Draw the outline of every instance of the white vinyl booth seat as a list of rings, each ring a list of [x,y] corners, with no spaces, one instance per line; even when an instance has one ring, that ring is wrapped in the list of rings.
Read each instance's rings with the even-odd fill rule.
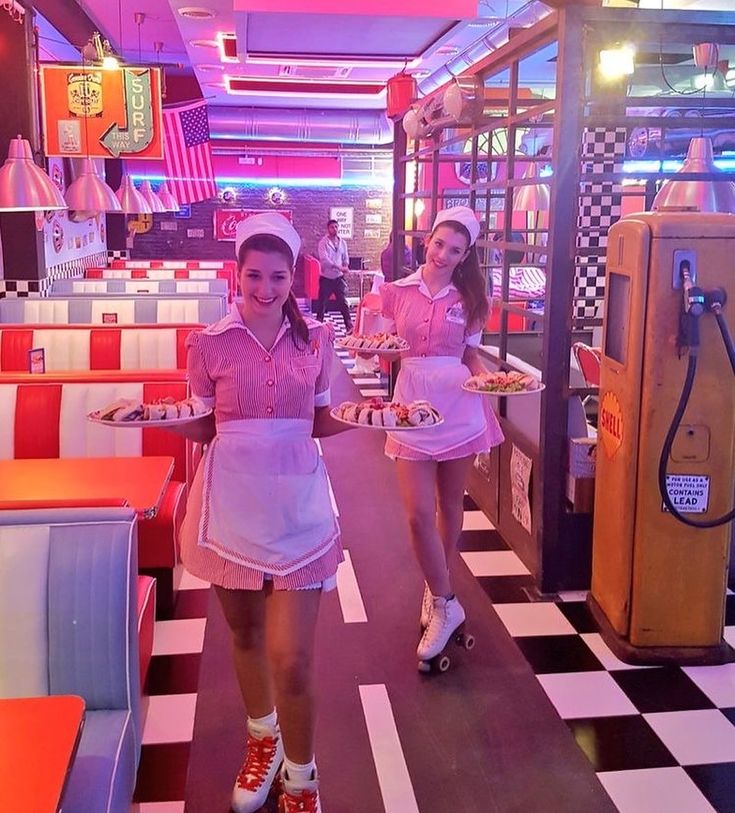
[[[177,271],[182,269],[168,268],[145,268],[146,273],[145,278],[136,277],[137,281],[144,282],[147,280],[174,280]],[[101,269],[102,279],[129,280],[134,279],[133,274],[133,268],[106,268]],[[196,280],[210,280],[219,279],[217,272],[222,269],[212,268],[201,268],[197,269],[188,269],[188,279],[193,281]]]
[[[137,619],[137,548],[135,512],[127,508],[60,508],[0,511],[0,696],[6,698],[73,694],[81,696],[86,704],[85,721],[63,800],[63,813],[129,813],[140,755],[142,730],[140,702]]]
[[[165,323],[210,324],[222,318],[227,310],[227,299],[225,295],[213,294],[179,294],[175,295],[155,294],[146,295],[121,294],[115,295],[51,297],[7,299],[0,299],[0,323],[65,324],[160,324]]]
[[[61,279],[53,281],[48,297],[64,297],[78,295],[90,295],[111,296],[125,294],[158,294],[172,296],[198,294],[216,294],[227,297],[228,293],[228,282],[223,279],[128,279]]]
[[[56,325],[0,326],[0,372],[28,372],[28,354],[31,349],[44,349],[45,372],[77,370],[123,370],[184,369],[186,365],[186,338],[192,331],[202,329],[199,325],[162,325],[106,325],[102,326],[68,325]]]

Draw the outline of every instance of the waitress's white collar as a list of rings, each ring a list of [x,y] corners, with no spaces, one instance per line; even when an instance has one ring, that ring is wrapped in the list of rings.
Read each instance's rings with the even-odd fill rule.
[[[231,329],[244,329],[251,337],[256,338],[243,322],[241,314],[235,302],[230,304],[230,310],[228,314],[220,320],[205,328],[202,332],[207,335],[219,335]],[[274,345],[278,342],[285,332],[291,328],[291,324],[288,317],[284,317],[283,322],[275,340]]]
[[[457,291],[456,286],[451,282],[439,291],[436,295],[432,296],[423,279],[423,265],[418,270],[404,278],[397,280],[394,284],[400,287],[417,286],[422,294],[431,300],[435,300],[440,299],[446,296],[452,291]]]

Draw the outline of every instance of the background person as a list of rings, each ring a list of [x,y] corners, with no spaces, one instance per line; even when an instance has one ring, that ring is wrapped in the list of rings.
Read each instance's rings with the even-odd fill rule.
[[[407,512],[413,548],[426,581],[420,621],[424,631],[416,653],[421,661],[428,661],[442,651],[457,628],[464,622],[465,614],[451,587],[448,566],[462,530],[464,488],[475,455],[501,443],[504,438],[496,418],[483,398],[460,389],[466,379],[485,370],[477,352],[489,307],[475,246],[480,228],[473,210],[461,206],[439,211],[426,244],[426,262],[414,274],[380,288],[384,317],[392,322],[391,328],[409,343],[410,351],[401,355],[401,367],[396,381],[394,401],[406,403],[422,399],[430,401],[444,417],[444,424],[414,433],[388,433],[385,450],[396,462],[401,495]]]
[[[381,270],[385,279],[389,281],[402,276],[406,273],[410,271],[413,261],[412,253],[410,248],[404,241],[403,260],[402,267],[397,274],[394,274],[393,261],[393,234],[391,233],[387,247],[381,252],[380,261]]]
[[[276,212],[253,216],[237,226],[236,247],[241,299],[222,320],[188,337],[188,370],[192,393],[214,409],[214,414],[177,429],[195,441],[210,443],[193,482],[182,530],[182,561],[189,572],[212,583],[232,634],[235,670],[247,712],[247,752],[232,793],[232,809],[238,813],[260,810],[280,770],[283,788],[280,801],[282,813],[321,813],[314,751],[315,706],[312,668],[315,629],[322,590],[334,589],[337,566],[343,558],[338,524],[331,504],[325,467],[313,438],[338,433],[348,428],[329,417],[329,377],[334,357],[329,327],[302,316],[291,289],[300,240],[290,223]]]
[[[349,270],[349,256],[346,241],[338,235],[338,222],[331,218],[327,224],[327,232],[320,240],[318,246],[318,255],[321,265],[319,281],[319,289],[316,318],[320,321],[324,321],[324,313],[329,297],[334,293],[338,309],[342,314],[345,326],[348,333],[352,331],[352,325],[349,308],[346,298],[347,284],[345,277]]]

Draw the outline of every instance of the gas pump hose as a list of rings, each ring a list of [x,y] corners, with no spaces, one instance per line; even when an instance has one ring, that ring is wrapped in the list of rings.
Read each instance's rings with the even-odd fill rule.
[[[666,507],[677,520],[689,526],[699,528],[711,528],[718,527],[732,521],[735,517],[735,507],[723,516],[709,520],[695,520],[681,514],[674,506],[668,492],[666,479],[668,462],[672,447],[692,391],[697,367],[698,347],[690,347],[687,370],[684,384],[679,401],[663,445],[658,470],[658,480],[660,493]],[[735,362],[735,355],[732,344],[732,339],[728,343],[729,333],[725,322],[724,328],[727,333],[727,338],[723,332],[723,338],[727,347],[731,363]],[[735,372],[735,363],[732,366]]]

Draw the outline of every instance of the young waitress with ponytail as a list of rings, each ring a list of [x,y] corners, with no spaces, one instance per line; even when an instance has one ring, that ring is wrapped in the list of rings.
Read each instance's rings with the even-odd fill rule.
[[[426,262],[412,275],[381,287],[383,316],[392,323],[393,330],[410,344],[410,351],[401,355],[401,366],[395,386],[394,400],[405,404],[421,398],[430,401],[446,419],[442,425],[413,433],[387,433],[386,454],[396,460],[400,491],[408,515],[412,545],[426,582],[421,610],[422,635],[417,651],[419,661],[427,661],[440,653],[466,616],[452,589],[448,566],[462,530],[464,490],[474,456],[502,442],[503,436],[495,416],[487,406],[487,400],[461,389],[464,380],[484,370],[477,351],[489,308],[475,246],[480,226],[472,209],[459,206],[439,211],[426,244]]]
[[[214,409],[214,414],[178,429],[192,439],[209,444],[193,483],[182,534],[182,559],[187,570],[213,584],[232,634],[235,668],[248,715],[246,756],[232,791],[232,809],[238,813],[260,810],[274,784],[282,785],[279,813],[321,812],[314,752],[314,696],[312,673],[314,635],[321,592],[336,586],[335,571],[343,556],[324,466],[313,438],[334,434],[346,428],[329,417],[329,378],[333,355],[330,329],[301,315],[291,289],[301,239],[281,214],[269,213],[253,216],[239,224],[236,239],[239,285],[242,298],[225,318],[188,338],[188,369],[192,393]]]

